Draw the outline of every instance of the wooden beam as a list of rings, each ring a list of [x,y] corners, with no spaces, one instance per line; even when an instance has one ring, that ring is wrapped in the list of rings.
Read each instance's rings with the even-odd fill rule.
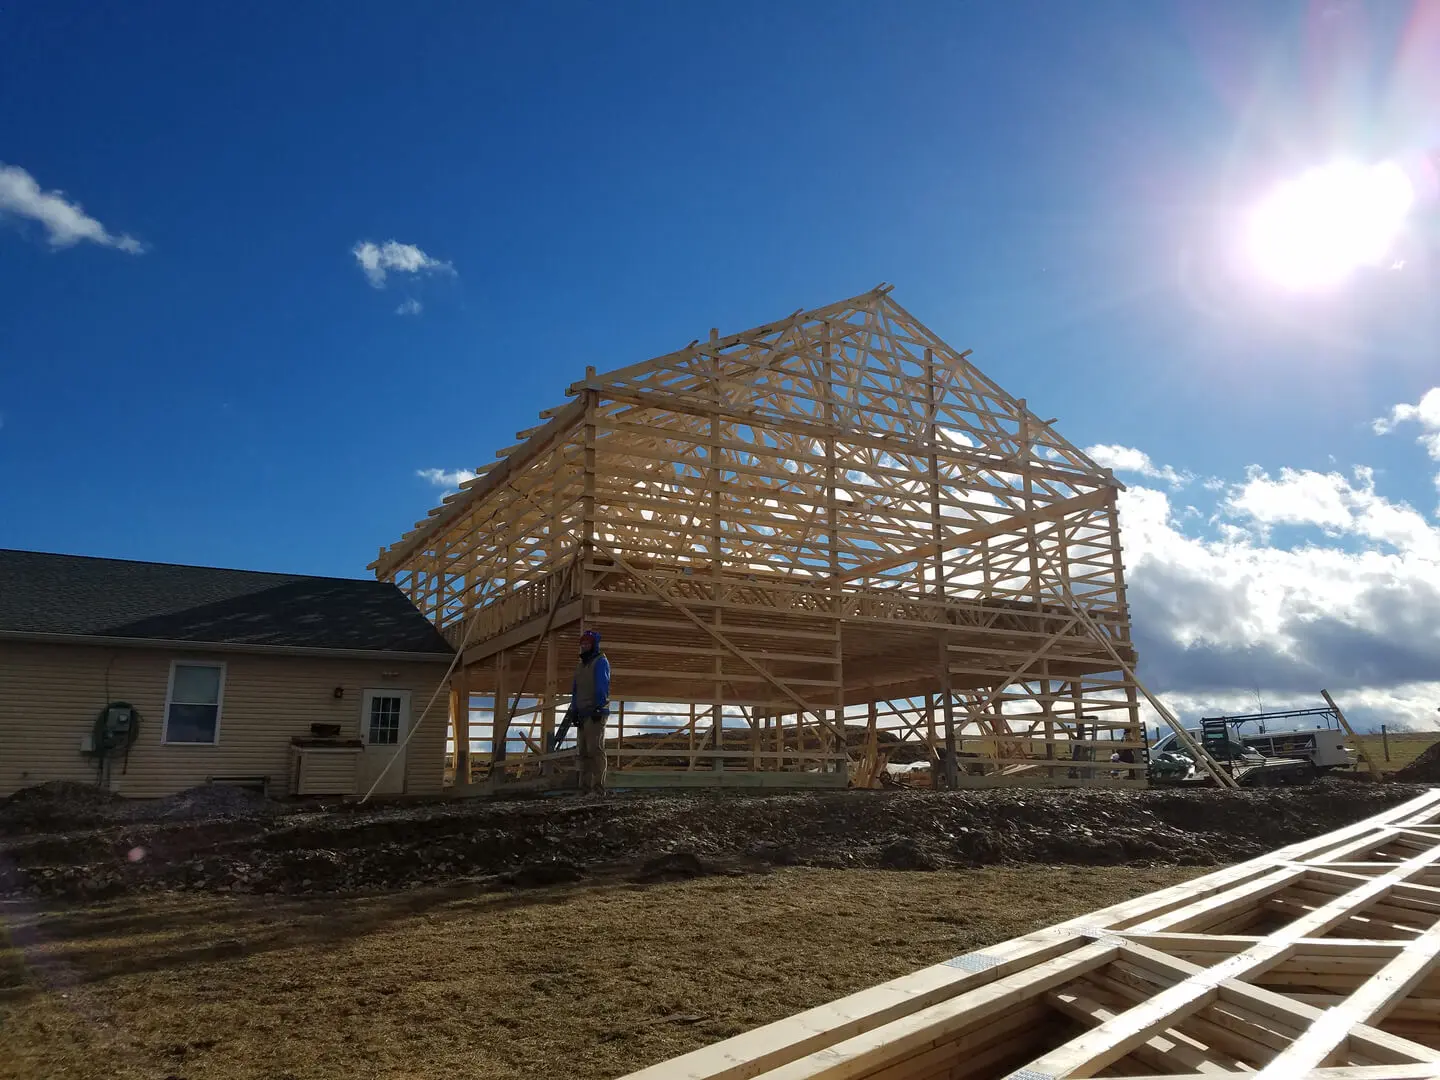
[[[382,579],[386,577],[424,546],[427,540],[441,532],[471,508],[482,502],[497,489],[522,472],[529,464],[557,446],[585,416],[584,399],[568,404],[509,456],[489,469],[464,489],[462,496],[446,504],[440,512],[424,523],[423,531],[391,547],[369,567]]]
[[[1013,532],[1025,525],[1045,521],[1060,521],[1066,514],[1101,508],[1114,496],[1110,489],[1098,489],[1092,492],[1055,502],[1035,510],[1012,513],[997,521],[945,538],[938,544],[927,544],[893,556],[876,560],[844,572],[841,576],[842,580],[849,581],[874,575],[884,571],[920,561],[929,556],[957,548],[975,546],[985,539]]]
[[[1373,846],[1402,830],[1440,822],[1440,788],[1360,822],[1220,871],[926,968],[632,1074],[627,1080],[928,1080],[944,1076],[997,1076],[1023,1062],[1026,1047],[1046,1044],[1046,1033],[1033,1020],[1011,1025],[1041,1002],[1086,1024],[1086,1031],[1008,1074],[1013,1078],[1154,1075],[1208,1080],[1253,1077],[1257,1068],[1289,1080],[1437,1080],[1439,1074],[1440,1015],[1410,1000],[1390,1013],[1395,1032],[1374,1026],[1403,994],[1426,982],[1415,977],[1432,962],[1425,945],[1328,937],[1345,921],[1440,859],[1440,834],[1428,851],[1363,882],[1287,924],[1257,933],[1143,932],[1137,929],[1213,902],[1217,911],[1235,894],[1251,905],[1263,902],[1263,884],[1278,870],[1320,865],[1334,854]],[[1294,995],[1271,988],[1269,974],[1292,971],[1296,979],[1324,980],[1327,972],[1370,972],[1349,999],[1364,1004],[1347,1014],[1304,987]],[[1338,1039],[1346,1045],[1333,1068],[1305,1063]],[[982,1065],[970,1033],[983,1033],[996,1057]]]

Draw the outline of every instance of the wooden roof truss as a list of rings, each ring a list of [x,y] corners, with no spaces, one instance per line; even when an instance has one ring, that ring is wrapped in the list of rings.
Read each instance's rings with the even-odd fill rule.
[[[728,337],[715,332],[671,354],[575,382],[569,404],[554,408],[375,561],[377,575],[396,581],[476,666],[470,685],[518,692],[500,654],[528,645],[531,670],[541,645],[535,638],[584,619],[603,628],[616,671],[616,691],[638,701],[706,702],[718,718],[724,703],[809,718],[832,733],[841,710],[867,700],[916,700],[952,680],[973,699],[946,698],[971,728],[998,739],[1013,732],[993,715],[1023,699],[1055,736],[1054,699],[1063,695],[1073,719],[1121,708],[1132,743],[1139,736],[1113,477],[897,304],[883,287]]]

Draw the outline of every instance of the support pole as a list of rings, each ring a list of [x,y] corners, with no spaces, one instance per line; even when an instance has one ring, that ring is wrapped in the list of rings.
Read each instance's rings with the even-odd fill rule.
[[[957,743],[955,728],[954,706],[946,638],[942,635],[938,640],[939,672],[943,705],[945,746],[944,779],[946,788],[954,790],[959,788],[958,775]]]
[[[506,757],[506,747],[510,718],[508,692],[508,651],[501,651],[496,657],[496,685],[493,703],[493,714],[491,740],[491,781],[498,782],[503,778],[503,769]]]
[[[454,788],[461,790],[469,789],[471,781],[469,690],[467,673],[462,662],[456,669],[452,680],[451,697],[452,726],[454,742]]]
[[[556,709],[559,686],[558,666],[559,648],[556,634],[553,630],[544,637],[546,653],[544,704],[541,723],[542,729],[541,745],[548,755],[556,726]],[[546,760],[541,764],[541,775],[550,775],[553,771],[553,762]],[[577,567],[575,572],[583,572]]]
[[[1349,724],[1342,711],[1327,690],[1322,689],[1321,693],[1326,702],[1334,712],[1341,726],[1355,743],[1361,757],[1367,766],[1372,780],[1380,781],[1381,777],[1381,772],[1366,748],[1364,741],[1359,738]]]

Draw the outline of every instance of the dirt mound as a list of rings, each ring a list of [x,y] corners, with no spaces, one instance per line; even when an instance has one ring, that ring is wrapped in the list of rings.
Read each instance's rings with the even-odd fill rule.
[[[1394,774],[1394,780],[1404,783],[1440,783],[1440,742],[1436,742],[1419,755],[1411,762]]]
[[[120,796],[94,785],[65,781],[51,781],[19,790],[0,799],[0,824],[14,829],[45,827],[53,824],[73,822],[86,825],[103,818],[106,810],[112,809],[123,801]]]
[[[466,800],[392,806],[299,810],[217,785],[150,804],[91,828],[29,829],[0,841],[0,895],[94,897],[156,889],[276,894],[385,890],[465,880],[481,885],[538,888],[608,873],[642,881],[778,866],[927,870],[1000,864],[1209,865],[1242,860],[1376,814],[1418,793],[1402,784],[1332,784],[1293,788],[1192,791],[1141,790],[843,791],[828,793],[653,793],[591,801],[569,797],[492,802]]]

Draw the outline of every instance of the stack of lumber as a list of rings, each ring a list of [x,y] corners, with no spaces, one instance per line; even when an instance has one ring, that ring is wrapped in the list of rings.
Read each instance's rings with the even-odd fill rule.
[[[627,1080],[945,1080],[1133,1076],[1223,1079],[1255,1073],[1287,1080],[1411,1080],[1440,1077],[1440,788],[1366,821],[1174,887],[930,967],[633,1074]]]

